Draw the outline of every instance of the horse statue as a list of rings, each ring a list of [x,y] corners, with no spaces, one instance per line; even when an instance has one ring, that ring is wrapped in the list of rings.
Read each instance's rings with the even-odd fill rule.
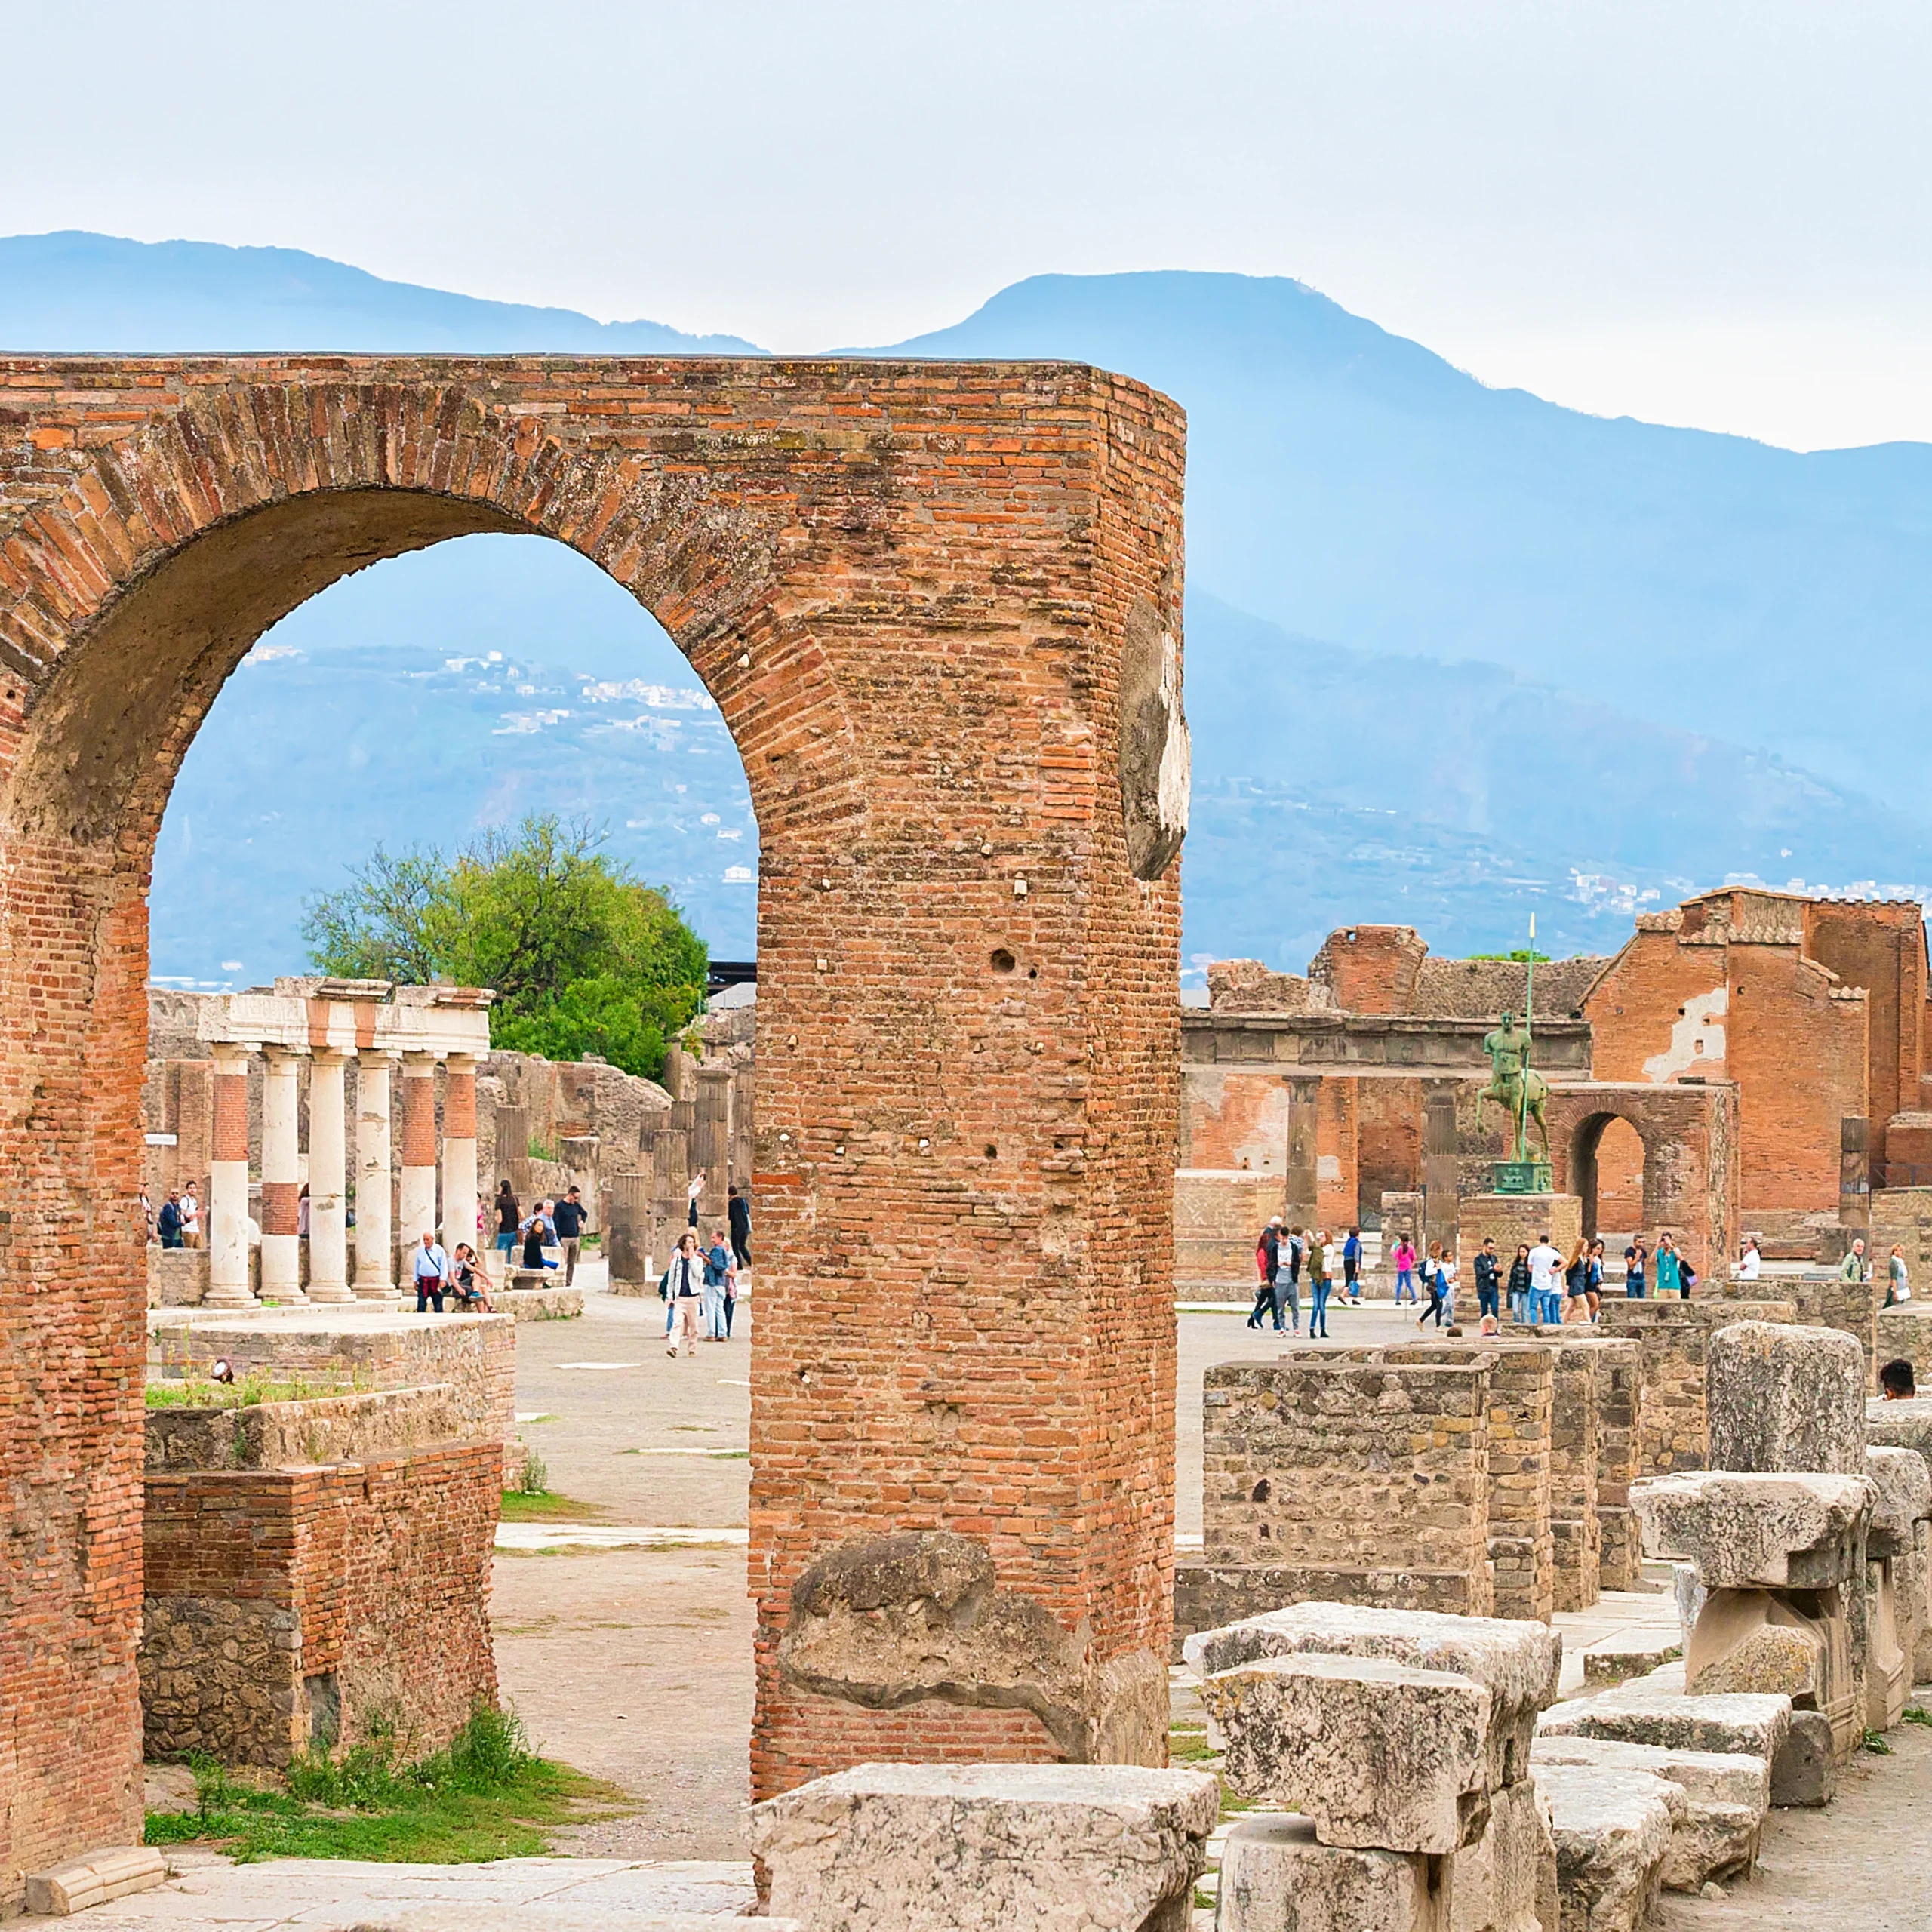
[[[1483,1044],[1492,1062],[1491,1081],[1478,1097],[1497,1103],[1503,1110],[1509,1124],[1513,1160],[1521,1163],[1529,1160],[1527,1125],[1533,1120],[1542,1140],[1545,1161],[1551,1158],[1544,1107],[1550,1091],[1544,1077],[1527,1065],[1531,1038],[1527,1027],[1518,1028],[1513,1013],[1505,1012],[1499,1026],[1485,1036]]]

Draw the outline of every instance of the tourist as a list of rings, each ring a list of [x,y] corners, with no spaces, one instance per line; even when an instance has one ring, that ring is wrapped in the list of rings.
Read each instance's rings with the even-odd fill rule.
[[[458,1309],[485,1313],[494,1312],[487,1294],[488,1279],[483,1272],[475,1247],[469,1243],[459,1243],[455,1251],[452,1284]]]
[[[309,1236],[311,1211],[309,1186],[305,1183],[300,1187],[297,1204],[297,1235],[298,1240],[306,1240]]]
[[[1441,1249],[1435,1278],[1435,1287],[1441,1311],[1441,1324],[1455,1332],[1454,1300],[1459,1279],[1459,1267],[1453,1245],[1445,1244]]]
[[[1761,1258],[1758,1242],[1755,1236],[1746,1235],[1736,1272],[1738,1279],[1746,1281],[1757,1281],[1761,1276]]]
[[[1428,1296],[1428,1304],[1417,1319],[1418,1328],[1434,1319],[1439,1330],[1444,1324],[1445,1303],[1444,1291],[1445,1258],[1441,1243],[1430,1243],[1423,1266],[1423,1286]]]
[[[1327,1268],[1327,1232],[1311,1231],[1305,1252],[1311,1291],[1309,1337],[1328,1338],[1326,1316],[1331,1285]]]
[[[558,1264],[545,1256],[544,1249],[553,1233],[548,1217],[549,1201],[540,1200],[518,1229],[522,1237],[521,1267],[531,1271],[555,1268]]]
[[[1552,1324],[1560,1321],[1561,1281],[1564,1260],[1561,1252],[1552,1246],[1546,1232],[1530,1251],[1527,1257],[1531,1276],[1532,1319],[1535,1325]]]
[[[1589,1272],[1586,1286],[1590,1320],[1593,1324],[1599,1320],[1605,1264],[1605,1249],[1604,1242],[1599,1238],[1592,1241],[1589,1257]]]
[[[414,1251],[412,1272],[417,1296],[417,1312],[425,1312],[432,1301],[437,1313],[444,1312],[444,1291],[450,1279],[451,1266],[448,1257],[431,1232],[426,1229],[420,1233],[417,1248]]]
[[[139,1192],[140,1204],[143,1219],[146,1241],[151,1244],[156,1241],[156,1217],[147,1190],[143,1184]]]
[[[1519,1244],[1510,1266],[1506,1287],[1512,1320],[1521,1325],[1530,1319],[1530,1299],[1533,1289],[1533,1278],[1529,1261],[1530,1249],[1527,1244]]]
[[[1414,1276],[1417,1255],[1412,1240],[1406,1232],[1398,1236],[1392,1258],[1395,1271],[1395,1303],[1415,1304],[1417,1300]]]
[[[504,1179],[500,1181],[494,1204],[497,1220],[495,1247],[506,1256],[514,1251],[521,1223],[519,1205],[509,1181]]]
[[[750,1215],[748,1201],[736,1186],[728,1187],[728,1217],[731,1245],[740,1269],[749,1269],[751,1265],[750,1239]]]
[[[721,1343],[728,1338],[723,1312],[727,1293],[735,1273],[736,1262],[728,1245],[727,1230],[722,1226],[713,1229],[712,1245],[703,1252],[704,1272],[703,1312],[705,1331],[710,1339]]]
[[[1880,1368],[1879,1377],[1882,1399],[1887,1401],[1912,1400],[1915,1398],[1915,1377],[1912,1363],[1903,1358],[1888,1361]]]
[[[1678,1291],[1680,1299],[1687,1301],[1692,1298],[1693,1291],[1698,1279],[1698,1272],[1688,1254],[1678,1256]]]
[[[704,1170],[698,1170],[687,1184],[688,1205],[688,1226],[696,1230],[699,1223],[699,1201],[703,1192],[706,1179]]]
[[[1500,1319],[1494,1315],[1484,1315],[1479,1324],[1479,1335],[1486,1337],[1498,1337],[1500,1334]]]
[[[1298,1337],[1300,1333],[1300,1305],[1298,1286],[1300,1251],[1298,1237],[1291,1235],[1284,1244],[1287,1258],[1284,1265],[1278,1269],[1273,1299],[1273,1327],[1275,1333],[1291,1332]]]
[[[1672,1237],[1667,1231],[1660,1233],[1653,1260],[1653,1270],[1657,1295],[1681,1293],[1680,1260]]]
[[[1361,1305],[1360,1269],[1362,1248],[1360,1227],[1352,1227],[1342,1246],[1345,1298],[1355,1306]]]
[[[1870,1280],[1870,1269],[1866,1260],[1866,1244],[1862,1238],[1855,1238],[1839,1269],[1839,1278],[1848,1283],[1862,1283]]]
[[[180,1216],[182,1245],[189,1249],[198,1249],[203,1244],[201,1211],[194,1183],[190,1180],[183,1192],[180,1201]]]
[[[676,1358],[681,1343],[688,1343],[687,1355],[695,1355],[699,1337],[698,1318],[703,1298],[703,1265],[698,1254],[698,1236],[688,1229],[681,1236],[671,1263],[660,1283],[660,1293],[665,1296],[672,1324],[667,1325],[667,1354]]]
[[[556,1204],[552,1219],[563,1259],[566,1287],[574,1284],[574,1272],[580,1251],[581,1239],[589,1215],[581,1201],[580,1187],[571,1185],[563,1199]]]
[[[181,1198],[178,1191],[171,1189],[157,1217],[157,1230],[160,1243],[164,1249],[179,1249],[183,1246]]]
[[[1479,1315],[1484,1317],[1500,1316],[1500,1264],[1493,1237],[1485,1237],[1474,1263],[1474,1273],[1478,1294]]]
[[[1635,1300],[1646,1299],[1646,1267],[1647,1251],[1640,1241],[1634,1241],[1625,1251],[1626,1299]]]
[[[1275,1299],[1274,1285],[1280,1264],[1279,1246],[1281,1216],[1273,1216],[1258,1237],[1254,1257],[1257,1272],[1257,1287],[1247,1324],[1250,1329],[1259,1329],[1263,1314],[1272,1310]]]
[[[1891,1307],[1910,1300],[1911,1296],[1908,1272],[1901,1245],[1894,1244],[1891,1248],[1887,1266],[1887,1284],[1884,1306]]]

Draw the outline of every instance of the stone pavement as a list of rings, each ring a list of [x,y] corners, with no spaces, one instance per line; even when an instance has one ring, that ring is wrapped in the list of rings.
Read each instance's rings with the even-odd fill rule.
[[[275,1860],[235,1866],[212,1854],[177,1847],[167,1854],[179,1874],[162,1887],[66,1919],[30,1916],[10,1921],[11,1927],[84,1927],[86,1932],[150,1932],[150,1928],[219,1928],[219,1932],[269,1932],[296,1926],[315,1932],[343,1932],[376,1914],[423,1906],[564,1906],[577,1912],[608,1912],[617,1928],[624,1914],[648,1911],[729,1915],[748,1907],[755,1899],[749,1861],[626,1861],[552,1857],[503,1860],[486,1865],[429,1866],[338,1861]]]

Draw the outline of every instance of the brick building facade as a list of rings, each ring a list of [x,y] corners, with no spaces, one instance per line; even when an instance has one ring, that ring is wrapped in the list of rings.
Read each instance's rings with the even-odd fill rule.
[[[887,1716],[786,1682],[777,1657],[795,1580],[832,1546],[894,1529],[948,1529],[980,1543],[998,1578],[1087,1644],[1096,1691],[1095,1731],[1118,1754],[1161,1758],[1172,1564],[1174,1343],[1169,1198],[1177,1091],[1178,872],[1188,774],[1180,704],[1182,417],[1146,388],[1073,365],[331,357],[0,360],[0,834],[9,862],[0,887],[0,1433],[2,1546],[0,1636],[0,1910],[19,1897],[22,1871],[139,1834],[143,1252],[139,1217],[150,855],[173,777],[221,684],[266,626],[349,571],[450,537],[481,531],[548,535],[595,561],[661,621],[720,706],[743,758],[760,831],[760,1054],[754,1167],[761,1215],[759,1344],[752,1367],[749,1577],[759,1614],[753,1789],[760,1796],[865,1757],[1054,1750],[1033,1716],[933,1700]]]

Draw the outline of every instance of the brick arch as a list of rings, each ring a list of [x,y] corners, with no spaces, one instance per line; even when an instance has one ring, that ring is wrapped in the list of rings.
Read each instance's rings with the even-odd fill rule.
[[[137,1829],[143,1263],[137,1226],[149,853],[174,771],[224,677],[268,623],[349,570],[470,531],[529,531],[570,543],[654,611],[720,703],[743,755],[761,829],[758,1334],[753,1364],[750,1581],[759,1611],[753,1782],[761,1795],[866,1756],[1054,1756],[1068,1739],[1101,1756],[1161,1751],[1173,1533],[1171,1174],[1177,1098],[1178,866],[1137,876],[1123,801],[1161,760],[1158,715],[1131,777],[1121,710],[1129,616],[1180,655],[1180,416],[1142,386],[1075,365],[326,358],[0,361],[0,1913],[17,1900],[20,1872]],[[981,1546],[998,1587],[1044,1609],[1067,1641],[1014,1668],[1054,1678],[1053,1734],[1005,1682],[951,1705],[867,1680],[814,1690],[780,1666],[794,1583],[831,1551],[889,1531],[951,1531]]]

